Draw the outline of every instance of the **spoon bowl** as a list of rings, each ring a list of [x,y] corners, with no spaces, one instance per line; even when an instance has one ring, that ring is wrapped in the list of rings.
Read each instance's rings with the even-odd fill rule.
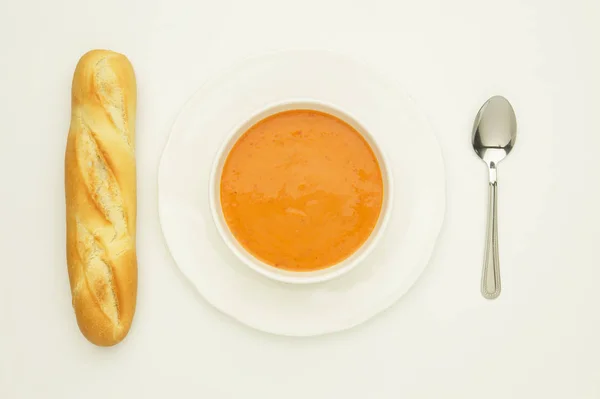
[[[476,116],[473,128],[472,137],[472,145],[477,155],[489,165],[492,164],[496,165],[508,155],[512,149],[516,140],[517,130],[516,117],[513,108],[506,98],[499,96],[494,96],[484,103]]]

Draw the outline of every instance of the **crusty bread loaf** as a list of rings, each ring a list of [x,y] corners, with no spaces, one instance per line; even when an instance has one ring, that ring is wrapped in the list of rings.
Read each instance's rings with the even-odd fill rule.
[[[93,50],[82,56],[75,70],[72,85],[72,111],[65,158],[65,180],[67,227],[67,259],[73,305],[80,330],[89,341],[99,346],[109,346],[120,342],[129,331],[136,305],[137,285],[136,236],[136,176],[134,148],[136,105],[136,83],[133,68],[124,55],[104,50]]]

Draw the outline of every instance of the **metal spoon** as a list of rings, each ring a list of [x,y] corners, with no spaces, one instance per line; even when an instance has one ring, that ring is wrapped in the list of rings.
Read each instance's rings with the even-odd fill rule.
[[[495,299],[501,294],[501,285],[499,265],[497,209],[497,164],[506,157],[513,147],[516,139],[517,129],[516,119],[514,111],[508,100],[501,96],[494,96],[484,103],[477,115],[474,122],[472,137],[472,145],[478,156],[489,166],[489,198],[486,243],[481,286],[482,295],[488,299]]]

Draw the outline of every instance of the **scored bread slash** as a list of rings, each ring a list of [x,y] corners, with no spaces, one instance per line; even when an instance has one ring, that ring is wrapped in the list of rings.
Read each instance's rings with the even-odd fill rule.
[[[71,120],[65,155],[65,184],[67,227],[67,262],[73,305],[80,330],[89,341],[100,346],[111,346],[120,342],[128,333],[135,312],[137,289],[136,228],[136,178],[135,155],[136,81],[132,65],[124,55],[106,50],[93,50],[81,56],[73,75]]]

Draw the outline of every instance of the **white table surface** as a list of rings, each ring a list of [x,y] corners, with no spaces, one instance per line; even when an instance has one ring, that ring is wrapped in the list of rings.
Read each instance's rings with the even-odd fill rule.
[[[264,0],[2,1],[0,5],[0,167],[2,178],[0,208],[0,398],[375,398],[600,398],[600,260],[600,164],[596,155],[600,146],[600,3],[596,0],[368,0]],[[427,113],[443,148],[447,172],[447,217],[430,266],[410,292],[390,310],[351,331],[317,338],[293,339],[258,333],[213,310],[186,282],[167,251],[158,221],[156,176],[159,156],[177,112],[202,82],[243,57],[270,50],[297,48],[333,49],[362,59],[399,81]],[[137,124],[139,292],[136,319],[126,342],[110,349],[93,347],[79,334],[71,306],[65,260],[65,227],[63,159],[70,114],[70,83],[77,59],[91,48],[110,48],[129,55],[137,74],[139,92]],[[494,93],[510,98],[518,114],[519,134],[515,149],[499,170],[500,241],[503,293],[494,303],[481,298],[479,291],[487,192],[485,167],[470,150],[471,123],[480,105]]]

